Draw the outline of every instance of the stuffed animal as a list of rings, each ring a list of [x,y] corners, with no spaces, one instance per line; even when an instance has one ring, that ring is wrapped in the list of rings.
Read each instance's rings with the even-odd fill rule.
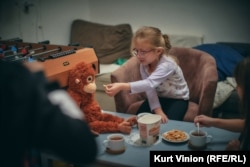
[[[106,133],[119,132],[129,134],[131,131],[133,125],[137,123],[135,115],[126,120],[125,119],[108,113],[102,112],[102,111],[98,103],[95,99],[96,86],[95,81],[95,72],[91,64],[86,63],[82,62],[77,64],[74,68],[70,70],[68,80],[68,86],[67,90],[70,95],[76,102],[79,107],[84,114],[84,118],[88,123],[91,129],[97,134],[102,133]]]

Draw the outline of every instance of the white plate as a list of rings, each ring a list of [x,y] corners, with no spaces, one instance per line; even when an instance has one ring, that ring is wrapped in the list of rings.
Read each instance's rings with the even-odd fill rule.
[[[189,140],[189,134],[184,131],[182,131],[186,136],[187,137],[183,140],[170,140],[164,137],[164,134],[166,134],[170,132],[171,131],[172,131],[171,129],[170,131],[164,132],[162,135],[162,139],[168,142],[175,143],[181,143],[185,142]]]
[[[125,140],[128,144],[139,147],[144,147],[153,146],[151,145],[142,144],[140,138],[139,133],[131,133],[130,135],[125,137]],[[161,137],[159,134],[159,138],[153,145],[159,144],[161,141]]]

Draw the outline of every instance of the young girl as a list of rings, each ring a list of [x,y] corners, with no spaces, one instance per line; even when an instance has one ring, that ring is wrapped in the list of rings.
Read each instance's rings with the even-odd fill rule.
[[[166,123],[170,119],[178,120],[182,120],[186,112],[188,106],[189,94],[189,90],[186,82],[180,67],[178,66],[177,59],[173,57],[168,55],[168,53],[171,47],[169,39],[167,35],[163,35],[159,29],[154,27],[141,27],[135,34],[132,40],[131,50],[133,55],[137,57],[137,58],[140,63],[140,72],[142,80],[133,82],[125,83],[114,83],[106,85],[106,93],[110,96],[116,95],[119,91],[124,90],[130,90],[131,94],[135,93],[146,92],[147,98],[140,107],[136,114],[143,112],[150,112],[161,115],[162,119],[162,123]]]
[[[239,63],[238,63],[235,69],[234,74],[237,85],[236,89],[239,96],[240,97],[241,107],[243,114],[245,114],[245,119],[228,119],[214,118],[202,115],[196,116],[194,120],[195,124],[199,122],[201,126],[211,127],[212,126],[225,129],[228,130],[237,132],[241,132],[241,136],[240,137],[238,141],[238,139],[230,141],[226,149],[229,150],[250,150],[250,133],[249,129],[250,125],[250,57],[248,57],[244,59]]]

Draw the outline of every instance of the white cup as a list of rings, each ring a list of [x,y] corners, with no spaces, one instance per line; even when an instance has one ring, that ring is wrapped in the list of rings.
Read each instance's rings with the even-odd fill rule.
[[[194,147],[204,147],[209,143],[211,142],[213,138],[212,137],[211,135],[208,135],[206,131],[201,130],[197,131],[199,130],[192,130],[191,132],[190,130],[189,136],[190,134],[190,138],[189,140],[190,144]]]
[[[117,154],[122,153],[125,151],[125,143],[124,136],[121,134],[110,134],[112,135],[108,135],[106,140],[103,141],[103,143],[106,149],[106,152],[113,154]]]

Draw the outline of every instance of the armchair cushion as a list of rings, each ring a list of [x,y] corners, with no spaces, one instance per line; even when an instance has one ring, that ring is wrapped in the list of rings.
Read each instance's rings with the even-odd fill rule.
[[[113,63],[119,58],[128,58],[130,55],[130,46],[132,35],[132,29],[130,25],[131,24],[108,25],[101,24],[99,23],[95,23],[83,20],[74,20],[71,26],[71,33],[70,42],[73,43],[79,43],[81,46],[86,47],[92,47],[96,50],[95,51],[100,63],[104,64],[108,64]]]

